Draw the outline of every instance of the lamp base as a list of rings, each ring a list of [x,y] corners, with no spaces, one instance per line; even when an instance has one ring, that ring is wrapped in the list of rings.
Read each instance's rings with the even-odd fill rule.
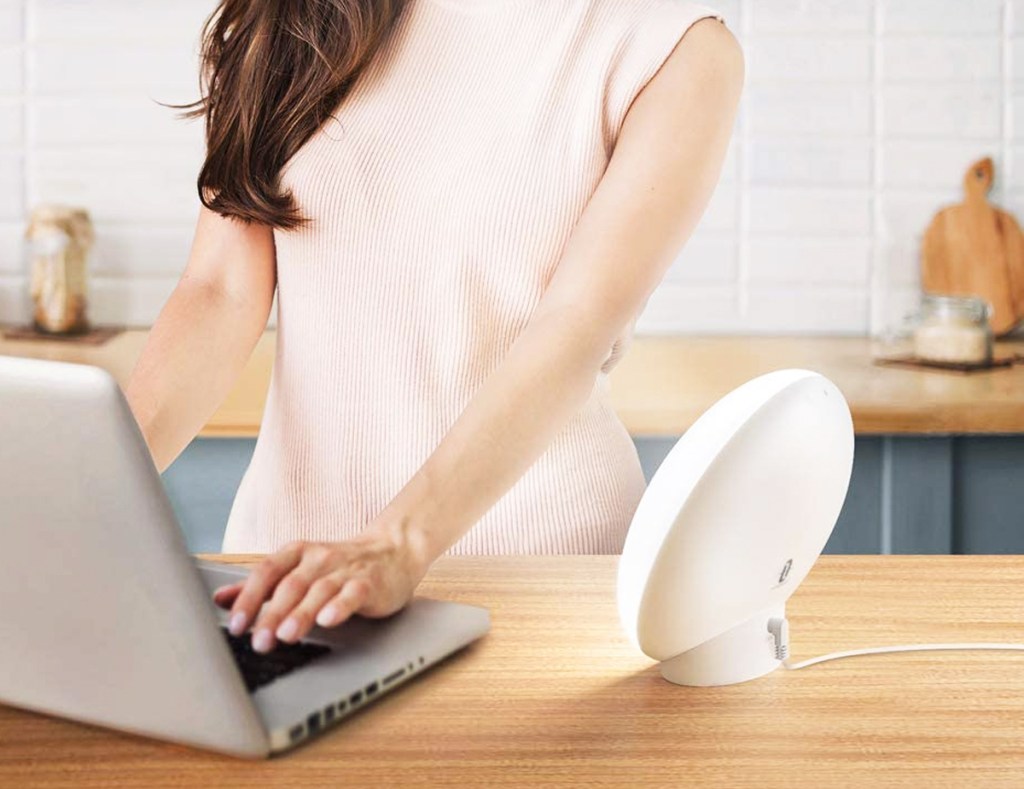
[[[768,628],[769,619],[785,617],[785,602],[762,610],[752,618],[702,644],[661,663],[660,670],[663,677],[676,684],[691,686],[713,686],[735,684],[763,676],[775,670],[782,662],[776,658],[774,639]]]

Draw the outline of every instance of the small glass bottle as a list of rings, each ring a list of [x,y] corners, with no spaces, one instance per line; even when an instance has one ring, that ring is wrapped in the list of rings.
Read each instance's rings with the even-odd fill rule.
[[[87,210],[68,206],[51,204],[38,206],[32,212],[25,235],[29,243],[28,295],[33,327],[38,331],[55,334],[76,334],[87,332],[90,327],[86,312],[87,304],[87,260],[94,237],[93,227]]]
[[[913,332],[913,349],[915,357],[923,361],[953,364],[991,364],[993,352],[993,336],[989,321],[991,307],[985,300],[971,296],[946,296],[926,294],[923,299]]]

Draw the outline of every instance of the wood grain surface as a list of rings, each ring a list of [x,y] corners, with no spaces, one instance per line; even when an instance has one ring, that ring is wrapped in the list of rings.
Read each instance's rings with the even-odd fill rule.
[[[746,337],[638,336],[609,377],[613,405],[631,435],[678,436],[719,397],[758,374],[785,367],[803,367],[821,372],[835,382],[850,404],[857,434],[920,433],[1024,433],[1024,364],[983,372],[970,373],[875,366],[871,360],[877,350],[870,339],[846,337]],[[276,332],[266,331],[231,393],[199,435],[223,437],[254,437],[258,433],[273,362]],[[0,339],[0,354],[21,355],[97,364],[125,383],[148,333],[146,329],[133,329],[96,348],[40,341]],[[1024,354],[1024,339],[998,344],[998,354]]]
[[[303,746],[265,762],[249,762],[0,706],[0,785],[7,787],[201,787],[434,786],[1017,787],[1024,785],[1024,652],[921,652],[848,658],[721,688],[685,688],[664,682],[652,661],[634,650],[619,629],[614,596],[616,556],[444,557],[435,564],[417,593],[489,607],[493,630],[481,640]],[[970,641],[1024,642],[1024,556],[841,556],[823,556],[789,603],[794,660],[851,648],[903,643]],[[215,560],[248,561],[257,557],[206,555]]]

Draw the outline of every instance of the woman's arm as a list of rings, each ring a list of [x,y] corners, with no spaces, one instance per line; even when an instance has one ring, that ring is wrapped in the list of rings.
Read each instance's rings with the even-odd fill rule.
[[[695,24],[635,100],[620,131],[608,168],[577,224],[556,271],[534,314],[498,368],[489,376],[424,465],[357,539],[338,543],[293,542],[258,565],[247,580],[219,589],[214,599],[221,605],[232,607],[232,630],[238,633],[258,614],[252,643],[260,652],[272,648],[274,637],[294,642],[316,623],[333,627],[354,612],[370,616],[386,616],[405,604],[432,561],[458,540],[526,471],[591,394],[601,366],[619,333],[636,317],[695,227],[714,189],[728,145],[743,80],[743,60],[739,45],[725,26],[711,18]]]
[[[126,397],[159,471],[163,472],[196,435],[229,392],[265,328],[276,288],[276,267],[272,231],[267,225],[241,223],[201,207],[186,269],[155,322],[125,388]]]

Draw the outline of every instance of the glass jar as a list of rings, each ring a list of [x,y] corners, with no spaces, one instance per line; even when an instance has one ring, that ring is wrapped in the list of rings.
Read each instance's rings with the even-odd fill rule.
[[[60,205],[42,205],[33,209],[25,235],[29,243],[28,297],[33,326],[38,331],[56,334],[76,334],[89,331],[90,326],[86,315],[87,299],[87,258],[95,236],[88,212],[83,209]]]
[[[945,296],[926,294],[923,298],[912,335],[914,357],[924,361],[955,364],[986,364],[991,362],[993,351],[993,336],[989,321],[991,306],[984,300],[971,296]]]

